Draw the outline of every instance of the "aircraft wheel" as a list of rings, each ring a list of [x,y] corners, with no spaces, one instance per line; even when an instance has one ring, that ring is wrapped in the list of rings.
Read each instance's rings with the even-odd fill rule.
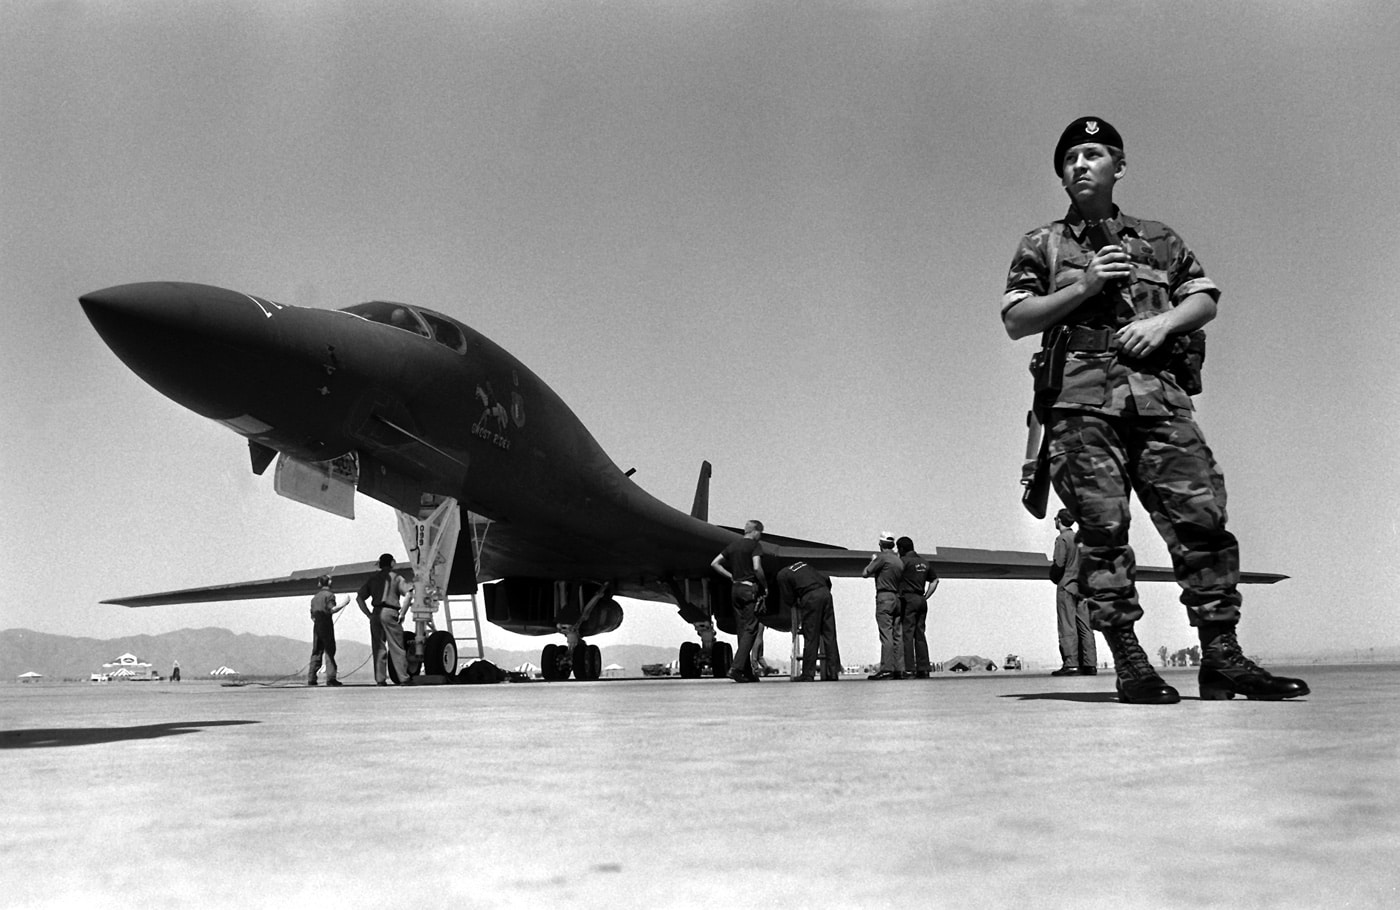
[[[451,633],[446,631],[435,631],[426,639],[423,670],[426,675],[455,675],[457,670],[458,654],[455,640]]]
[[[541,659],[541,668],[544,679],[548,681],[558,680],[564,678],[560,675],[559,644],[549,644],[543,647]]]
[[[726,676],[732,667],[733,648],[728,642],[716,641],[713,647],[711,659],[714,678],[722,678]]]
[[[698,642],[688,641],[681,644],[679,652],[679,667],[680,675],[684,678],[698,678],[700,674],[699,660],[701,648]]]
[[[572,658],[573,662],[573,674],[576,679],[582,681],[589,681],[598,679],[601,674],[601,653],[599,647],[581,642],[575,647]]]

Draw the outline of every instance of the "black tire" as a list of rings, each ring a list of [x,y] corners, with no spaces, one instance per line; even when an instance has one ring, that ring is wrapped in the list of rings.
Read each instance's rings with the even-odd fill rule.
[[[451,633],[444,631],[436,631],[430,634],[425,644],[423,670],[426,675],[435,676],[440,675],[453,676],[457,673],[458,654],[455,640]]]
[[[711,659],[714,678],[723,678],[728,674],[732,666],[732,660],[733,648],[727,642],[716,641],[712,649]]]
[[[572,668],[575,679],[582,681],[590,681],[598,679],[601,674],[601,652],[596,646],[580,642],[573,651],[572,660]]]
[[[701,672],[699,661],[701,647],[698,642],[689,641],[681,644],[679,652],[679,673],[684,678],[698,678]]]

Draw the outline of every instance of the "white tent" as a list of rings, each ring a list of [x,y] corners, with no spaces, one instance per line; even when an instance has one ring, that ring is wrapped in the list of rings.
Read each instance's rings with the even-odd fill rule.
[[[625,669],[623,666],[616,663],[612,663],[603,668],[603,672],[605,676],[614,677],[620,677]]]
[[[112,678],[128,678],[137,675],[131,670],[124,667],[113,671],[108,675]]]
[[[219,668],[210,672],[210,676],[220,677],[235,676],[239,675],[237,671],[227,666],[220,666]]]
[[[42,675],[34,671],[29,671],[21,674],[17,677],[20,682],[28,683],[43,678]]]
[[[511,672],[533,678],[537,678],[542,675],[541,668],[528,661],[516,667]]]

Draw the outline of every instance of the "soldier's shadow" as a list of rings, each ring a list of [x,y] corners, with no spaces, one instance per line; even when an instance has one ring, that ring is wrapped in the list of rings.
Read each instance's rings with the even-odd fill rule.
[[[1042,693],[1010,694],[998,696],[1000,698],[1014,699],[1026,701],[1049,700],[1055,700],[1082,703],[1097,703],[1118,702],[1118,695],[1114,692],[1093,692],[1087,693],[1065,692],[1057,692],[1055,693]]]

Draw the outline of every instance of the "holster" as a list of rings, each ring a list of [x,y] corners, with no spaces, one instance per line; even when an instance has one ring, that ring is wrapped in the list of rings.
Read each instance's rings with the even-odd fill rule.
[[[1042,333],[1042,347],[1032,356],[1029,367],[1033,380],[1033,390],[1037,400],[1048,395],[1051,401],[1056,396],[1062,387],[1069,332],[1064,326],[1056,326]]]

